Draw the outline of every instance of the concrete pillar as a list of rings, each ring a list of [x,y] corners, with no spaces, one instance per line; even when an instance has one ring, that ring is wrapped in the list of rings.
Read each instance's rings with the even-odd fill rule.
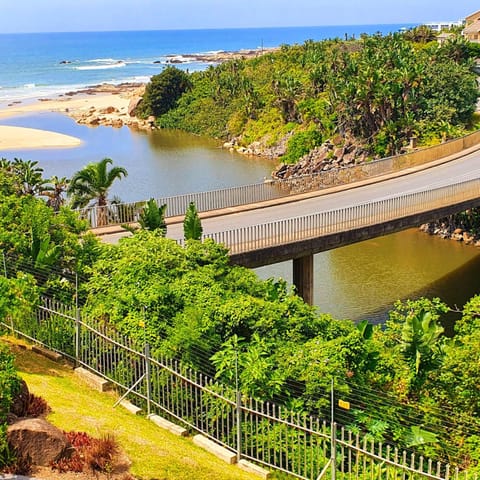
[[[313,255],[309,255],[299,258],[293,260],[293,284],[295,285],[298,295],[302,297],[307,304],[313,305],[313,289],[314,283],[313,276],[314,272],[313,263]]]

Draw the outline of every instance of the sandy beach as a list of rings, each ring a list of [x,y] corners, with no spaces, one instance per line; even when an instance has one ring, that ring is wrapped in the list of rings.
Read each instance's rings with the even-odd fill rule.
[[[131,120],[128,114],[128,107],[132,96],[138,94],[139,85],[126,85],[120,86],[102,85],[77,92],[74,92],[51,99],[44,99],[24,103],[15,102],[0,108],[0,119],[6,119],[18,116],[43,112],[58,112],[72,117],[81,123],[83,119],[88,119],[93,117],[110,124],[118,123],[118,127]],[[81,145],[81,140],[75,137],[46,130],[30,129],[14,126],[0,125],[0,151],[20,149],[59,148],[69,148]],[[99,123],[92,122],[91,126]],[[90,123],[86,121],[82,123]]]

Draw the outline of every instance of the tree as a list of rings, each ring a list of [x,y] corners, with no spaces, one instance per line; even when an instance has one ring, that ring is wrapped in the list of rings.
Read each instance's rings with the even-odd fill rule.
[[[29,160],[25,161],[21,159],[15,158],[13,163],[11,165],[13,174],[15,175],[18,182],[18,195],[34,195],[39,193],[47,181],[43,177],[43,169],[38,166],[38,162]]]
[[[69,181],[66,177],[59,178],[55,175],[49,180],[49,184],[45,185],[40,193],[41,196],[47,197],[47,206],[51,207],[55,212],[59,211],[61,206],[64,204],[65,200],[63,195],[66,193]]]
[[[79,171],[74,174],[67,189],[67,193],[71,198],[71,204],[72,208],[81,208],[87,206],[90,202],[99,207],[106,207],[108,203],[108,192],[114,181],[128,175],[126,169],[122,167],[112,167],[109,171],[106,167],[114,162],[110,158],[105,158],[97,163],[91,163]],[[107,224],[107,217],[105,208],[100,208],[97,222],[98,226]]]
[[[167,228],[165,220],[165,214],[167,206],[168,205],[164,204],[159,207],[156,202],[152,197],[147,203],[143,209],[140,215],[139,222],[142,229],[147,230],[154,231],[158,230],[164,237]]]
[[[190,202],[190,203],[185,215],[183,226],[185,240],[201,240],[203,229],[199,215],[195,206],[194,202]]]
[[[148,84],[147,84],[143,100],[139,107],[139,111],[140,115],[146,117],[150,115],[160,116],[175,107],[179,98],[190,88],[191,84],[187,73],[174,67],[167,67],[163,72],[158,75],[153,76]]]

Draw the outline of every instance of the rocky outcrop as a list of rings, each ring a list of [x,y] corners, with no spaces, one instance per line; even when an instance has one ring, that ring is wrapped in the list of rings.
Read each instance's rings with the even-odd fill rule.
[[[435,235],[441,238],[462,242],[466,245],[472,245],[480,248],[480,235],[474,233],[464,226],[461,221],[458,221],[458,216],[454,215],[453,216],[442,219],[435,222],[427,223],[420,226],[420,230],[431,235]]]
[[[99,126],[110,126],[116,128],[127,126],[138,129],[153,129],[152,120],[141,120],[115,108],[116,107],[109,107],[97,110],[95,107],[91,107],[88,111],[74,113],[70,114],[76,119],[77,123],[94,127]]]
[[[18,458],[25,459],[30,459],[32,464],[42,466],[47,466],[61,458],[68,457],[72,452],[72,447],[66,438],[63,432],[49,423],[45,420],[40,418],[29,418],[20,420],[8,427],[7,434],[7,440],[10,447],[15,451]]]
[[[321,173],[322,172],[364,163],[369,157],[367,152],[362,146],[357,144],[352,141],[347,140],[342,144],[335,144],[331,141],[327,141],[311,151],[299,160],[298,163],[290,165],[284,165],[272,173],[273,178],[285,179],[289,178]]]
[[[233,139],[230,141],[223,144],[223,148],[225,148],[245,155],[260,156],[264,158],[277,159],[284,155],[287,150],[287,145],[290,138],[294,132],[290,132],[273,145],[270,145],[269,138],[267,137],[259,141],[253,142],[247,147],[241,146],[238,139]]]

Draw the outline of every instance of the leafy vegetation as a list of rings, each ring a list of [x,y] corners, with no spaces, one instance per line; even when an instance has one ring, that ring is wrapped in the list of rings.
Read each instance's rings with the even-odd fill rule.
[[[6,438],[7,424],[7,414],[9,413],[11,404],[14,397],[20,388],[20,378],[14,365],[14,358],[5,345],[0,344],[0,469],[10,464],[14,459],[13,455],[8,446]]]
[[[146,88],[143,101],[137,109],[137,114],[141,117],[145,118],[151,115],[159,116],[167,112],[176,106],[177,101],[190,87],[190,82],[188,74],[172,66],[168,67],[159,74],[152,77]]]
[[[328,40],[320,42],[307,41],[302,45],[282,46],[280,50],[252,59],[231,61],[188,76],[188,86],[182,90],[174,89],[169,107],[157,111],[159,125],[226,139],[236,138],[238,143],[245,146],[258,141],[269,147],[279,142],[290,132],[294,132],[283,160],[292,163],[325,140],[334,138],[339,145],[352,138],[366,148],[372,156],[385,156],[401,152],[408,144],[410,137],[416,136],[424,146],[460,135],[472,127],[472,118],[478,94],[472,59],[479,53],[477,48],[458,35],[441,45],[436,42],[428,29],[419,27],[403,34],[364,36],[359,40]],[[156,102],[163,103],[166,89],[162,87],[157,94],[155,84],[159,81],[155,78],[149,86],[144,101],[144,108],[153,110]],[[163,75],[169,78],[174,72],[168,68]]]
[[[99,207],[103,207],[107,205],[107,194],[114,181],[127,176],[127,171],[122,167],[115,166],[108,170],[108,165],[113,164],[112,159],[106,158],[97,163],[91,163],[73,175],[68,187],[67,192],[72,199],[72,208],[84,207],[92,201]]]

